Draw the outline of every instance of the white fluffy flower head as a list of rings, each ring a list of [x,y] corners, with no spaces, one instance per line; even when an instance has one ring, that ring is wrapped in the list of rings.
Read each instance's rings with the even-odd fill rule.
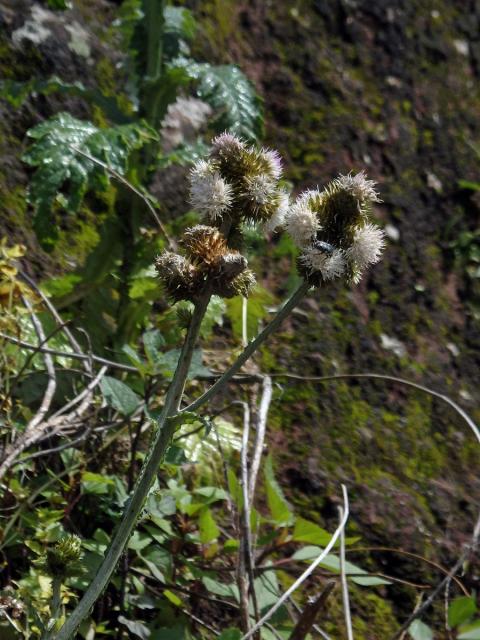
[[[385,247],[385,236],[384,231],[374,224],[369,223],[355,231],[353,243],[347,251],[347,258],[352,261],[358,269],[362,270],[370,265],[378,262]]]
[[[379,195],[375,188],[376,182],[372,180],[367,180],[365,171],[362,171],[353,176],[350,172],[348,175],[340,175],[334,182],[335,185],[350,192],[360,203],[369,203],[380,202]]]
[[[342,250],[336,249],[330,252],[314,246],[311,246],[306,248],[300,258],[302,263],[310,273],[320,272],[324,280],[327,281],[340,277],[345,273],[346,265],[346,261]]]
[[[267,166],[267,170],[269,174],[274,181],[278,181],[282,174],[282,166],[281,159],[279,154],[276,150],[272,150],[264,148],[260,151],[265,161]]]
[[[320,228],[317,218],[310,205],[310,201],[319,196],[319,192],[315,190],[305,192],[299,196],[294,204],[288,212],[285,219],[285,227],[297,246],[301,248],[309,245],[312,241]]]
[[[233,134],[227,133],[229,132],[225,132],[215,137],[212,141],[212,147],[213,151],[222,154],[229,155],[239,153],[245,149],[245,143],[239,138]]]
[[[279,203],[277,209],[274,214],[263,226],[263,230],[268,234],[274,233],[276,230],[285,225],[286,218],[289,210],[290,204],[289,194],[285,191],[281,190],[279,194]]]
[[[254,176],[245,178],[245,195],[259,205],[263,205],[268,203],[276,191],[276,185],[266,173]]]
[[[231,205],[233,196],[233,188],[224,180],[216,169],[214,164],[200,159],[193,167],[190,173],[190,202],[197,211],[209,220],[214,220],[219,217],[229,209]]]

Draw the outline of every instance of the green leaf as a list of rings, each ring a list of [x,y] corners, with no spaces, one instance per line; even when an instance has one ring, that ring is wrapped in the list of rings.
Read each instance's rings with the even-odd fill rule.
[[[264,471],[267,500],[268,506],[272,517],[275,523],[280,526],[285,526],[294,523],[294,516],[288,503],[285,498],[281,488],[277,482],[274,476],[272,459],[270,455],[269,455],[266,460],[264,467]]]
[[[193,79],[198,81],[197,95],[201,99],[210,104],[217,114],[212,126],[219,132],[227,130],[249,140],[256,141],[263,133],[263,120],[260,99],[256,93],[254,87],[238,67],[231,65],[212,66],[208,64],[190,64],[187,71]]]
[[[201,510],[199,517],[199,529],[200,539],[203,544],[207,544],[219,537],[220,531],[213,517],[211,510],[207,508]]]
[[[316,524],[300,517],[297,517],[292,537],[295,542],[303,542],[325,546],[331,541],[331,534]]]
[[[143,342],[146,355],[148,359],[151,364],[155,364],[162,355],[160,351],[161,347],[165,346],[166,343],[164,338],[158,329],[154,329],[149,331],[148,331],[143,334]]]
[[[157,361],[157,368],[165,377],[170,378],[172,377],[176,369],[181,350],[179,349],[173,349],[163,354]],[[202,353],[200,349],[196,349],[193,354],[191,363],[188,375],[188,379],[193,379],[204,376],[210,376],[211,371],[202,364]]]
[[[181,466],[182,464],[186,464],[189,462],[186,456],[183,448],[173,445],[171,445],[167,451],[164,460],[165,463],[177,466]]]
[[[242,634],[240,630],[236,628],[231,628],[224,630],[219,637],[218,640],[241,640]]]
[[[109,493],[111,488],[115,487],[115,483],[113,479],[107,476],[87,471],[82,474],[82,485],[85,492],[88,493],[100,495]]]
[[[126,171],[128,158],[131,151],[140,147],[154,138],[152,131],[143,124],[122,125],[106,129],[99,129],[90,122],[79,120],[67,113],[61,113],[29,130],[27,135],[34,140],[22,159],[30,166],[36,169],[29,187],[29,200],[35,210],[34,227],[41,243],[47,249],[51,249],[55,244],[58,233],[55,226],[53,214],[56,202],[61,202],[70,213],[74,213],[78,210],[87,191],[92,189],[105,190],[110,180],[110,174],[83,154],[97,159],[109,166],[113,170],[123,175]]]
[[[131,415],[137,408],[141,401],[140,397],[128,386],[118,379],[108,376],[104,376],[100,384],[101,390],[107,404],[124,415]]]
[[[480,183],[466,180],[459,180],[458,183],[459,187],[464,188],[462,189],[467,189],[475,191],[479,191],[480,189]]]
[[[182,7],[178,7],[167,5],[164,11],[164,21],[163,48],[166,59],[170,60],[179,56],[182,52],[187,53],[186,41],[192,40],[196,31],[196,22],[192,13],[187,9]]]
[[[458,640],[480,640],[480,621],[477,621],[468,625],[462,626],[459,630]]]
[[[477,608],[475,600],[471,597],[464,596],[456,598],[450,603],[448,610],[448,623],[451,628],[454,628],[468,621],[476,612]]]
[[[374,586],[391,584],[388,580],[375,576],[369,576],[365,570],[347,561],[345,563],[345,572],[349,579],[356,584],[363,586]],[[323,550],[322,547],[308,545],[296,551],[292,556],[292,559],[303,561],[313,560],[318,557]],[[338,557],[332,554],[328,554],[321,563],[321,566],[327,568],[332,572],[338,574],[340,573],[340,561]]]
[[[141,638],[141,640],[147,640],[151,637],[151,632],[145,624],[139,621],[134,621],[126,619],[125,617],[121,615],[118,618],[119,623],[123,625],[135,636]]]
[[[202,576],[202,582],[205,587],[209,592],[220,596],[227,597],[231,597],[238,601],[239,599],[239,593],[237,585],[235,583],[225,584],[211,578],[207,576]]]
[[[152,539],[150,536],[136,530],[131,537],[128,543],[128,548],[135,551],[140,551],[148,546],[152,543]]]
[[[413,640],[433,640],[433,634],[432,629],[420,620],[415,620],[410,624],[408,631]]]
[[[80,82],[67,83],[55,75],[49,78],[31,78],[29,81],[21,82],[9,79],[0,81],[0,98],[9,102],[13,107],[18,108],[22,105],[29,96],[36,95],[42,95],[47,96],[55,93],[64,94],[68,96],[77,96],[83,98],[90,103],[96,104],[112,121],[118,124],[124,124],[130,121],[129,118],[119,105],[118,98],[107,96],[97,89],[87,88]],[[53,0],[61,3],[64,0]]]

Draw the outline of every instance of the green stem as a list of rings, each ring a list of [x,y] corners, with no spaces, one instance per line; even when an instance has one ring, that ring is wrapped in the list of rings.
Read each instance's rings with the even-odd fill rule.
[[[200,328],[210,297],[210,293],[205,293],[196,305],[173,379],[166,396],[164,406],[158,421],[157,432],[153,443],[132,495],[127,505],[121,521],[113,537],[104,559],[87,591],[63,626],[55,636],[56,640],[68,640],[73,637],[76,631],[108,584],[119,560],[134,529],[148,493],[157,473],[159,466],[170,443],[175,429],[175,423],[166,419],[177,411],[191,363],[194,349],[199,333]]]
[[[223,389],[229,381],[241,368],[251,356],[261,345],[280,325],[283,321],[299,303],[305,295],[311,286],[307,282],[303,282],[292,295],[287,302],[283,305],[274,318],[258,335],[255,339],[251,341],[233,364],[204,394],[183,410],[188,411],[195,411]]]
[[[49,627],[51,624],[53,629],[55,628],[56,622],[60,618],[61,601],[61,592],[62,578],[55,575],[52,579],[52,597],[50,607],[50,616]],[[50,631],[46,631],[42,636],[42,640],[50,640],[53,636],[54,630]]]
[[[168,422],[167,418],[178,412],[180,402],[200,328],[210,297],[210,292],[204,294],[196,305],[185,341],[173,379],[166,396],[163,409],[158,419],[156,436],[132,495],[128,503],[120,524],[110,544],[103,562],[99,568],[95,577],[75,609],[55,637],[55,640],[70,640],[107,585],[130,537],[163,457],[174,433],[175,425],[173,421]],[[273,319],[264,329],[245,349],[236,361],[207,392],[189,406],[187,410],[193,410],[202,405],[220,391],[258,348],[279,326],[302,299],[310,287],[309,283],[303,282]]]

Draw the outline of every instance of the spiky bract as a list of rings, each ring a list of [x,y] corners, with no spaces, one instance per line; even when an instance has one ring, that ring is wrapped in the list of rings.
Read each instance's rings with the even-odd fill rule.
[[[63,538],[52,548],[47,551],[45,559],[40,563],[44,565],[47,572],[53,577],[64,578],[70,575],[74,575],[80,571],[79,561],[82,555],[81,540],[77,535],[68,535]]]
[[[185,300],[195,301],[208,288],[210,293],[226,297],[230,297],[244,291],[248,292],[252,285],[252,277],[243,275],[247,270],[247,259],[237,251],[228,247],[225,237],[217,228],[205,225],[198,225],[185,231],[182,243],[187,254],[185,257],[165,250],[157,259],[156,266],[158,274],[164,284],[168,294],[174,301]]]

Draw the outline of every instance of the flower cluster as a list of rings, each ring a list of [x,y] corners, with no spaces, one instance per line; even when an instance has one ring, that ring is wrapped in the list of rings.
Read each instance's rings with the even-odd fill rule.
[[[228,247],[226,239],[222,232],[213,226],[199,225],[186,230],[182,242],[186,252],[186,256],[167,251],[163,253],[157,258],[156,265],[157,272],[164,284],[169,295],[174,301],[185,300],[195,301],[208,287],[209,293],[228,298],[238,295],[247,296],[255,284],[254,274],[247,267],[247,260],[241,253]]]
[[[182,242],[186,256],[167,251],[159,256],[156,262],[156,269],[169,295],[174,301],[185,300],[194,301],[206,291],[224,297],[239,295],[247,296],[255,284],[254,274],[247,267],[247,260],[239,251],[243,243],[242,231],[245,224],[261,224],[266,230],[271,230],[284,220],[288,207],[288,196],[279,186],[282,170],[280,159],[276,151],[250,146],[232,134],[224,133],[213,140],[208,158],[195,163],[190,173],[190,203],[202,217],[204,223],[186,230]]]
[[[190,202],[209,224],[217,225],[221,221],[228,219],[232,225],[237,226],[242,222],[266,223],[285,208],[285,194],[279,186],[282,170],[280,158],[276,151],[250,146],[232,134],[224,133],[214,139],[208,159],[197,162],[192,169],[190,177]]]
[[[365,178],[364,171],[354,175],[342,175],[328,184],[324,191],[310,190],[300,195],[285,216],[284,226],[296,244],[302,251],[298,260],[298,267],[302,274],[314,285],[337,278],[344,277],[348,282],[355,283],[359,282],[365,269],[379,260],[385,244],[383,231],[368,220],[373,202],[379,202],[374,182]]]

